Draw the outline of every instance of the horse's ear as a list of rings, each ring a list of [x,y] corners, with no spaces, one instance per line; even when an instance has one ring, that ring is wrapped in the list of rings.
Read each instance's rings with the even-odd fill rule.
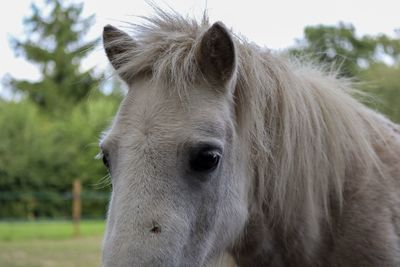
[[[219,85],[225,85],[231,78],[235,68],[235,47],[231,35],[222,22],[216,22],[203,34],[197,54],[197,61],[202,72],[209,82]]]
[[[125,61],[126,61],[129,56],[129,52],[133,50],[136,46],[135,42],[129,35],[113,26],[109,25],[106,25],[103,30],[103,43],[106,54],[110,62],[116,71],[118,72]],[[123,80],[127,81],[127,77],[123,77],[123,72],[119,72],[120,75]]]

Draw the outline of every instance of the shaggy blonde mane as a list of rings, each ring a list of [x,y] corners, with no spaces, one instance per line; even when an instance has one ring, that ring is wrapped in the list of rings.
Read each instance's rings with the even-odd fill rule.
[[[290,229],[293,220],[302,220],[314,230],[318,232],[318,223],[329,214],[331,202],[341,203],[346,174],[351,173],[356,169],[366,174],[380,169],[381,164],[373,148],[372,139],[380,136],[378,121],[375,113],[363,106],[351,96],[352,86],[347,80],[338,78],[335,72],[328,72],[318,65],[294,60],[259,47],[236,35],[232,35],[236,50],[237,60],[237,68],[233,79],[236,123],[238,134],[246,141],[250,157],[249,174],[250,196],[255,205],[249,208],[254,212],[266,213],[271,226],[281,224]],[[196,61],[196,50],[203,34],[210,26],[206,13],[200,22],[180,15],[174,12],[167,13],[155,7],[157,16],[143,18],[144,24],[132,24],[132,34],[136,44],[125,53],[118,56],[113,62],[121,66],[118,71],[121,76],[133,79],[138,76],[146,75],[183,95],[196,83],[202,80],[202,76]],[[108,45],[123,45],[132,41],[122,38]]]

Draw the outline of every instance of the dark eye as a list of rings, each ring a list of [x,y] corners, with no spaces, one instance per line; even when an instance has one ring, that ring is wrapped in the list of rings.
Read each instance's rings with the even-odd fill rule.
[[[213,170],[218,166],[221,156],[221,154],[220,149],[211,147],[201,147],[203,148],[196,149],[191,153],[189,162],[191,170],[199,172],[209,172]]]
[[[103,152],[102,155],[102,160],[105,167],[106,167],[109,171],[110,167],[108,156],[107,154]]]

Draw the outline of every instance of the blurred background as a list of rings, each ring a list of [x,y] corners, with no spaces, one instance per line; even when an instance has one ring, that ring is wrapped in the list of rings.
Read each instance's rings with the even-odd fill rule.
[[[97,145],[101,133],[110,122],[125,91],[124,86],[113,76],[101,46],[100,38],[103,26],[110,23],[128,30],[129,22],[137,20],[134,16],[152,14],[151,8],[144,0],[130,1],[123,0],[103,1],[43,0],[31,1],[9,1],[0,11],[0,261],[0,266],[99,266],[101,242],[110,187],[106,170],[95,157],[99,150]],[[340,75],[351,78],[359,89],[368,93],[375,99],[365,104],[382,112],[394,121],[400,122],[400,18],[398,14],[400,4],[399,0],[364,1],[315,1],[236,1],[210,1],[164,1],[159,4],[163,7],[170,6],[181,13],[200,18],[204,9],[208,10],[211,21],[221,20],[228,26],[261,46],[331,64],[340,68]]]

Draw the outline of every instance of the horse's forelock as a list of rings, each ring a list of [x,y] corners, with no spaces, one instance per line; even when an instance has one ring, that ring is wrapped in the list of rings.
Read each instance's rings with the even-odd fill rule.
[[[202,78],[196,58],[196,52],[200,43],[202,34],[209,28],[208,18],[205,12],[201,23],[194,20],[190,20],[181,16],[174,12],[168,13],[155,7],[156,15],[152,17],[142,17],[144,24],[130,24],[132,27],[131,43],[128,43],[126,34],[119,34],[108,43],[104,43],[106,51],[117,50],[119,53],[110,60],[116,70],[116,73],[128,84],[136,78],[146,76],[155,82],[163,84],[166,87],[181,91],[179,94],[191,87]],[[118,48],[126,47],[122,50]]]

